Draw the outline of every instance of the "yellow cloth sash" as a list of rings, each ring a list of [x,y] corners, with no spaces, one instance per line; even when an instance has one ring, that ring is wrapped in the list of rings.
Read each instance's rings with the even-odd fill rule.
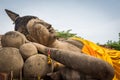
[[[82,49],[82,52],[89,55],[94,56],[103,60],[111,64],[115,70],[115,75],[113,79],[114,80],[120,80],[120,51],[108,49],[100,46],[90,41],[77,37],[74,37],[71,39],[76,40],[82,42],[84,45]]]

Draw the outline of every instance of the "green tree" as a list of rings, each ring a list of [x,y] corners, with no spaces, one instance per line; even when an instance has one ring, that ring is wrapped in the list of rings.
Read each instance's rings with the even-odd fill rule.
[[[67,39],[71,37],[76,36],[76,34],[74,33],[69,32],[73,30],[70,29],[66,31],[60,31],[56,30],[57,34],[58,39],[59,38],[62,38]]]
[[[119,36],[119,40],[117,41],[108,40],[108,41],[105,45],[111,48],[113,48],[117,50],[120,50],[120,33],[118,34]]]

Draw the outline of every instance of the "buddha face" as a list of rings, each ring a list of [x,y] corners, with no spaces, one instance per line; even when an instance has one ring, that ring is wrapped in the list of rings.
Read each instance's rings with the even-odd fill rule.
[[[56,37],[54,36],[56,36],[55,31],[51,25],[51,24],[48,23],[42,20],[37,17],[33,16],[25,16],[21,17],[17,14],[9,10],[6,10],[6,12],[11,19],[15,24],[15,31],[18,31],[24,34],[29,41],[36,42],[44,45],[47,46],[51,44],[55,41]]]

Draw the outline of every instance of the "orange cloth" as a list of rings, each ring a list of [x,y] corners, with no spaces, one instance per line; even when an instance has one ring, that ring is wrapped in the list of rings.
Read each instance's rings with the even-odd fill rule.
[[[115,75],[113,79],[114,80],[120,80],[120,51],[107,49],[108,48],[104,48],[90,41],[77,37],[74,37],[71,39],[76,40],[82,42],[84,45],[82,49],[82,52],[89,55],[99,58],[111,64],[115,70]]]

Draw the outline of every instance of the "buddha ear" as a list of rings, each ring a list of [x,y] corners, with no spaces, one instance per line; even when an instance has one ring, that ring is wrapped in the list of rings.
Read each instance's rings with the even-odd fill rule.
[[[7,14],[14,23],[16,19],[18,16],[19,18],[19,14],[13,12],[7,9],[5,9],[5,10]]]

